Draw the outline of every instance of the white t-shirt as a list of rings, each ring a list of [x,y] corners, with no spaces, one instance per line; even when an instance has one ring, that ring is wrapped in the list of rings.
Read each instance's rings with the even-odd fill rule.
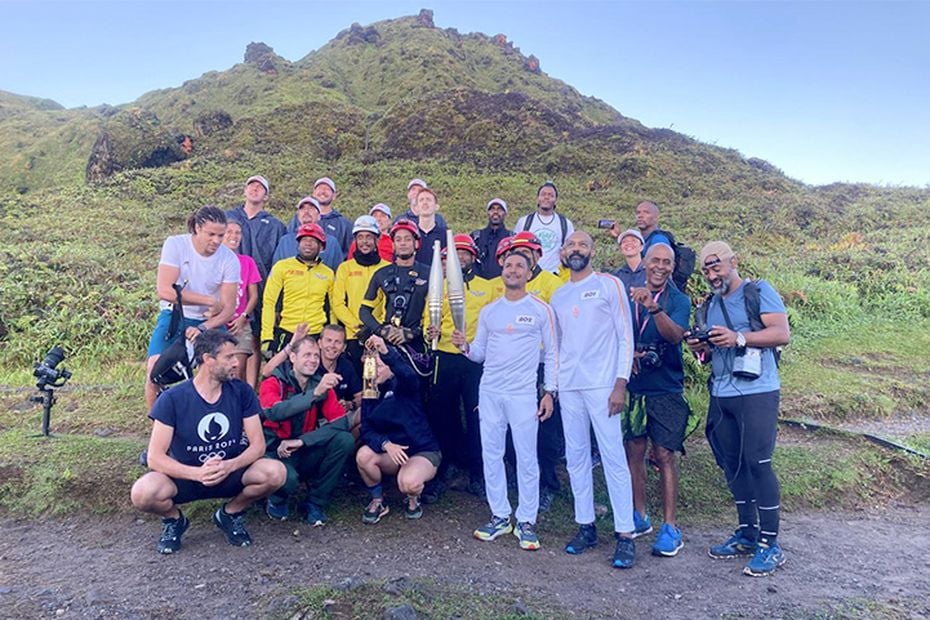
[[[581,390],[613,387],[617,378],[629,379],[633,360],[634,338],[630,306],[622,281],[612,275],[595,272],[579,282],[568,282],[555,291],[551,299],[551,305],[557,320],[559,348],[559,385],[561,391]]]
[[[540,268],[557,274],[560,266],[559,251],[565,240],[562,236],[562,229],[559,215],[556,211],[550,217],[543,217],[535,211],[529,231],[534,233],[539,238],[543,253],[539,262]],[[517,222],[514,228],[514,233],[523,231],[528,216],[522,216]],[[574,232],[574,227],[572,221],[566,218],[566,238]]]
[[[185,290],[218,298],[220,286],[225,283],[239,284],[240,278],[240,269],[238,257],[227,247],[221,244],[216,252],[210,256],[200,255],[194,247],[190,233],[168,237],[164,242],[159,263],[179,269],[179,275],[175,283],[185,285]],[[191,305],[184,304],[183,309],[184,318],[193,319],[205,319],[204,314],[209,306]],[[159,309],[166,310],[174,305],[161,299]]]
[[[557,344],[554,318],[550,306],[535,296],[529,294],[517,301],[512,301],[502,297],[481,309],[474,340],[470,343],[467,355],[472,361],[485,363],[479,389],[501,394],[535,392],[540,348],[543,348],[544,384],[546,390],[554,391],[557,386],[558,367]]]

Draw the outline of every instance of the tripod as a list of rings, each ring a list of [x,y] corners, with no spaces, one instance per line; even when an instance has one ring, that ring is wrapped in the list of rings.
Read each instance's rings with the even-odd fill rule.
[[[42,424],[42,434],[36,436],[52,437],[50,430],[50,418],[52,406],[55,404],[56,399],[54,391],[54,387],[48,385],[41,388],[41,394],[32,397],[31,402],[42,403],[43,407]]]

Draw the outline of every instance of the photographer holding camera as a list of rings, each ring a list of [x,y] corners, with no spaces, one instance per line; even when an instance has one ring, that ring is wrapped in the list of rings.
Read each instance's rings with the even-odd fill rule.
[[[769,575],[786,560],[777,542],[780,494],[778,481],[771,463],[776,440],[780,387],[775,348],[788,343],[790,334],[785,307],[777,292],[765,281],[742,280],[737,271],[737,259],[729,246],[720,240],[706,244],[700,254],[700,265],[713,293],[703,306],[707,321],[696,320],[697,326],[687,334],[689,348],[704,361],[711,355],[712,373],[706,434],[718,464],[725,474],[737,508],[740,528],[724,543],[709,549],[710,557],[722,559],[753,556],[742,572],[751,576]]]
[[[688,325],[691,309],[690,299],[675,286],[671,279],[675,263],[673,248],[665,243],[656,243],[648,249],[645,256],[645,286],[630,288],[635,346],[634,371],[629,384],[630,398],[622,419],[624,444],[632,478],[634,537],[650,533],[653,527],[646,511],[646,472],[645,461],[648,439],[652,445],[651,457],[659,469],[662,493],[664,520],[652,549],[653,555],[672,557],[683,547],[682,534],[676,523],[676,506],[678,487],[678,468],[676,452],[684,453],[684,442],[690,409],[683,396],[684,378],[681,343]]]

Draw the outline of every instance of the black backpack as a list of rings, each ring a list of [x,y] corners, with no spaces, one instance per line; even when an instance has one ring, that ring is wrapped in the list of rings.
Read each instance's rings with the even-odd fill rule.
[[[561,230],[561,240],[559,246],[563,245],[567,236],[567,229],[568,221],[566,217],[560,213],[555,212],[559,219]],[[529,231],[532,225],[535,216],[537,212],[533,210],[526,218],[522,231]]]
[[[677,241],[672,233],[666,230],[656,229],[647,236],[644,243],[644,247],[648,247],[651,239],[657,234],[661,234],[667,237],[674,252],[675,258],[675,263],[672,278],[673,281],[680,291],[684,292],[688,281],[694,270],[696,262],[696,254],[692,248]]]
[[[761,318],[761,296],[759,286],[757,282],[752,280],[746,280],[744,287],[744,299],[745,309],[750,325],[751,331],[760,331],[766,327]],[[707,327],[706,322],[707,312],[710,304],[717,295],[712,295],[695,310],[695,321],[696,325],[702,328]],[[773,347],[772,349],[776,365],[780,365],[780,360],[782,347]]]
[[[193,348],[191,344],[186,338],[183,326],[183,307],[181,297],[185,285],[173,284],[176,296],[176,302],[173,306],[166,341],[173,341],[163,352],[153,367],[150,376],[151,381],[155,384],[164,387],[193,377]]]

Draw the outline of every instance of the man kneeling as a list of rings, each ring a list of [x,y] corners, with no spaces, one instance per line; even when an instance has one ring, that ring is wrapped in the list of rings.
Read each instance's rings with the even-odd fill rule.
[[[153,427],[148,449],[148,464],[151,470],[136,481],[131,490],[131,500],[136,509],[162,516],[163,530],[157,546],[159,553],[173,553],[180,548],[182,536],[190,523],[177,506],[195,500],[213,498],[232,498],[214,512],[213,521],[233,546],[248,546],[252,542],[244,526],[244,512],[253,501],[266,497],[284,484],[286,472],[283,464],[262,457],[265,445],[259,414],[261,409],[253,390],[245,383],[235,378],[237,366],[236,338],[224,331],[208,330],[195,339],[194,352],[200,370],[193,379],[177,385],[160,396],[149,414]]]
[[[289,501],[297,493],[301,480],[308,485],[307,499],[303,506],[307,522],[314,526],[323,526],[327,519],[323,510],[328,504],[354,448],[354,438],[349,429],[348,418],[333,389],[343,380],[336,372],[316,375],[321,359],[320,347],[313,337],[301,337],[287,346],[289,361],[276,367],[269,377],[263,380],[260,387],[260,401],[262,405],[268,456],[282,461],[287,469],[287,479],[283,487],[267,499],[267,514],[274,519],[287,519],[289,512]]]

